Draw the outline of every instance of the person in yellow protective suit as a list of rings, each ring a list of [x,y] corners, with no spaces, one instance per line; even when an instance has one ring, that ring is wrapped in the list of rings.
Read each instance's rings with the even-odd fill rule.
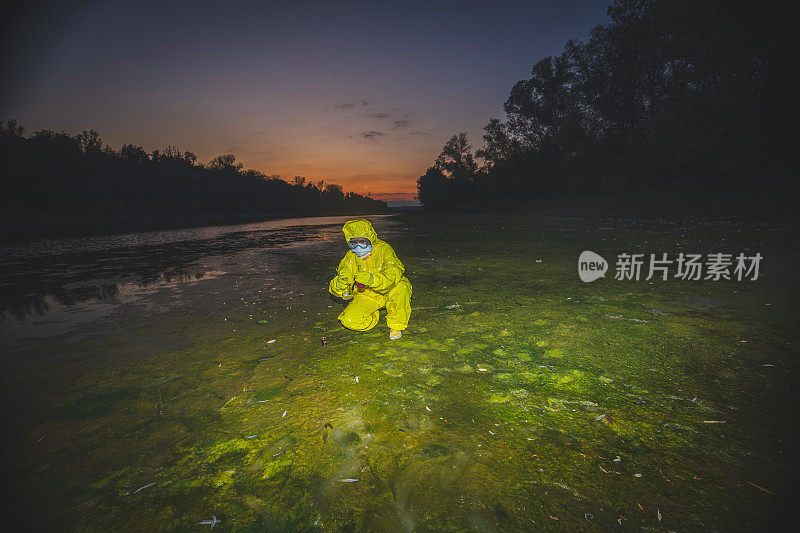
[[[387,310],[387,324],[390,329],[390,340],[398,339],[407,327],[411,312],[410,302],[412,287],[409,281],[404,275],[404,267],[389,244],[379,239],[370,222],[365,219],[347,221],[343,227],[344,235],[350,249],[339,263],[336,276],[329,282],[329,292],[335,296],[352,301],[337,318],[343,325],[350,330],[365,331],[372,329],[379,321],[379,309],[385,306]]]

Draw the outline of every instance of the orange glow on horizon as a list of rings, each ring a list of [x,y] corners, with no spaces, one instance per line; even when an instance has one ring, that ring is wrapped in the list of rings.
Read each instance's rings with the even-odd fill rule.
[[[252,159],[243,153],[241,160],[246,168],[252,168],[268,175],[276,175],[288,183],[293,183],[295,175],[305,177],[307,183],[318,183],[321,179],[325,185],[332,184],[340,185],[346,193],[351,192],[385,201],[415,201],[417,193],[416,181],[424,172],[425,163],[432,164],[422,156],[416,162],[401,154],[396,154],[387,150],[381,158],[345,159],[341,154],[323,153],[318,152],[298,165],[297,159],[283,161],[280,165],[275,164],[280,157],[274,157],[272,161],[265,161],[258,157]]]
[[[364,181],[347,178],[338,179],[334,178],[311,178],[306,176],[306,183],[317,184],[321,179],[326,186],[332,184],[342,186],[344,193],[354,192],[363,196],[368,196],[374,199],[388,201],[416,201],[417,197],[416,180],[402,177],[391,179],[383,179],[379,182],[380,188],[370,188],[368,180]],[[288,183],[293,183],[293,178],[278,174],[279,178]],[[259,171],[267,175],[276,175],[263,171]]]

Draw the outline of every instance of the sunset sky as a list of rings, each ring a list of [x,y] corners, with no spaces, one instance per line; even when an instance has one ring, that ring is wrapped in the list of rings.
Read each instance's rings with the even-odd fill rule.
[[[607,22],[606,1],[584,0],[508,2],[267,2],[122,2],[109,0],[100,2],[31,2],[3,14],[1,119],[17,118],[29,132],[44,128],[77,133],[85,129],[98,129],[105,143],[117,148],[124,143],[140,144],[148,151],[170,145],[194,152],[203,163],[222,153],[232,153],[247,167],[290,179],[296,175],[343,185],[345,189],[387,200],[409,200],[416,194],[416,179],[430,166],[450,135],[466,130],[475,148],[481,145],[482,128],[491,117],[503,117],[502,105],[515,81],[528,77],[534,61],[560,52],[568,39],[584,40],[594,25]]]

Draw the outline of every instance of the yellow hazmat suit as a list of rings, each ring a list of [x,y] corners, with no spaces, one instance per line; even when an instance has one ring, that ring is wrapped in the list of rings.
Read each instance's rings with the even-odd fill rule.
[[[379,239],[370,222],[362,219],[349,221],[342,227],[347,243],[354,237],[366,238],[372,243],[371,254],[361,259],[351,250],[347,252],[339,264],[336,277],[329,282],[329,290],[332,295],[352,301],[337,318],[346,328],[359,331],[371,330],[379,321],[379,309],[385,306],[387,310],[387,324],[390,329],[401,331],[406,330],[411,312],[410,300],[412,289],[410,282],[404,276],[404,267],[389,244]],[[359,280],[369,280],[365,288],[357,288],[354,284],[358,274]],[[341,278],[345,279],[344,288],[342,282],[337,282]]]

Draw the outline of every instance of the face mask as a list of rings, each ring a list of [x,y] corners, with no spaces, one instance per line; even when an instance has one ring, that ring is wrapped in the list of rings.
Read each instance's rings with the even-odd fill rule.
[[[362,244],[356,244],[354,245],[350,245],[350,249],[360,258],[362,259],[371,253],[372,249],[372,245]]]

